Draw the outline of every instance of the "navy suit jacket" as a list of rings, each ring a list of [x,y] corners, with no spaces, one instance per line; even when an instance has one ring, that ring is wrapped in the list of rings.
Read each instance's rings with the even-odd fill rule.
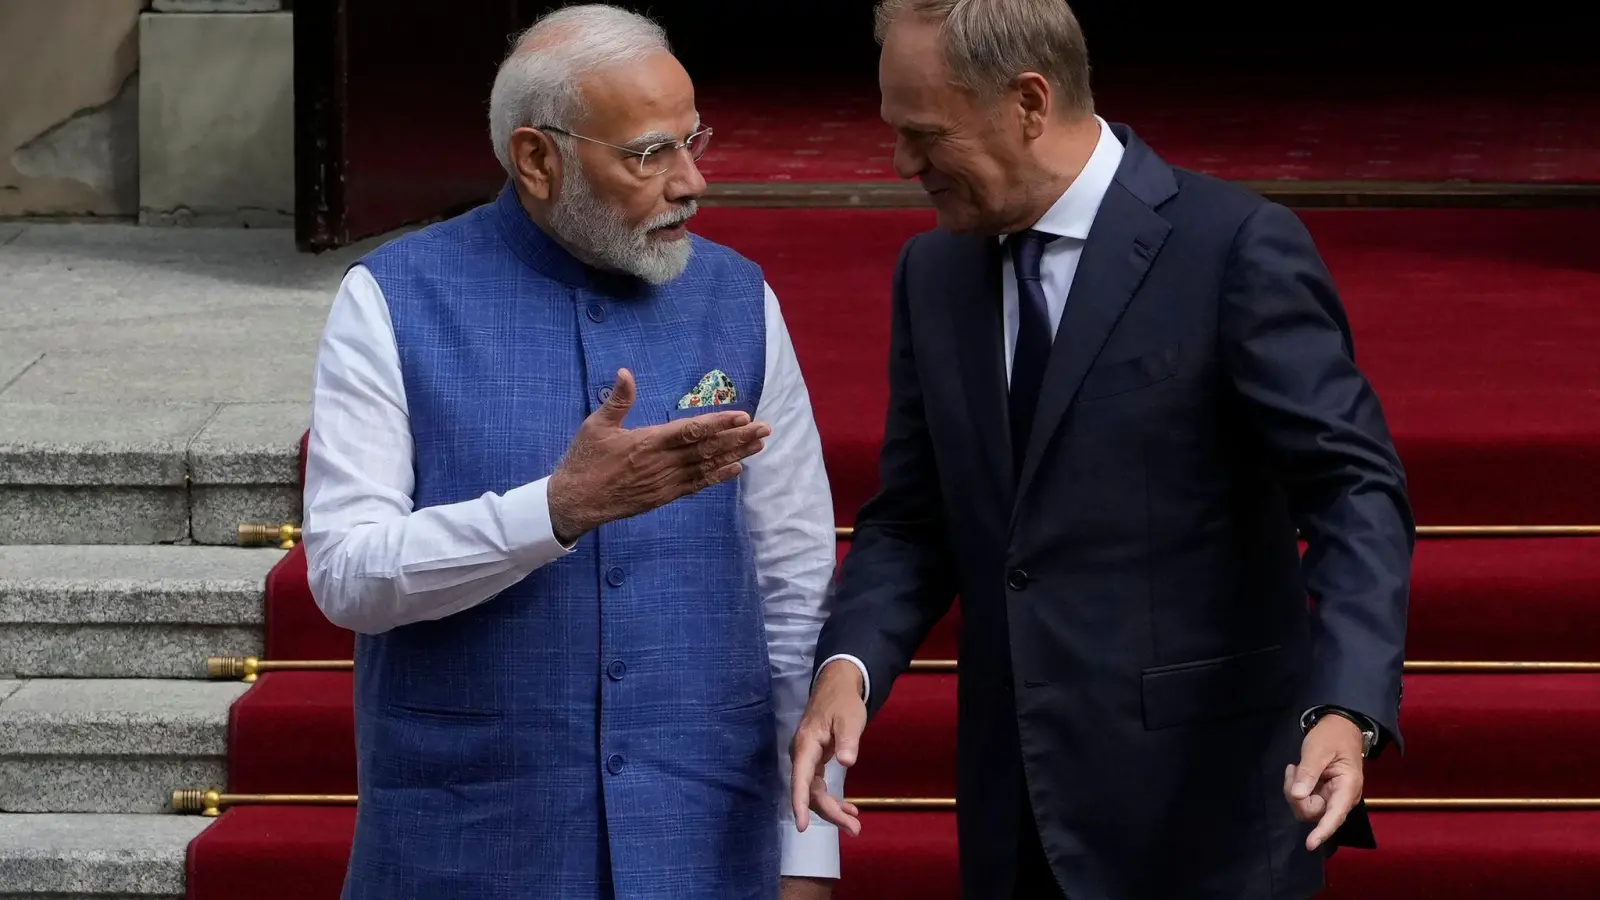
[[[874,715],[930,629],[961,596],[957,801],[963,882],[967,898],[1010,897],[1024,782],[1050,866],[1072,900],[1276,900],[1309,896],[1323,885],[1322,857],[1303,848],[1310,826],[1296,822],[1282,792],[1285,768],[1299,759],[1301,710],[1326,703],[1366,715],[1381,725],[1383,743],[1399,742],[1398,711],[1414,526],[1399,462],[1375,392],[1355,364],[1347,317],[1309,234],[1291,211],[1231,184],[1168,166],[1124,126],[1112,127],[1127,151],[1088,236],[1055,340],[1021,472],[1012,472],[1003,344],[999,245],[995,238],[926,232],[904,246],[893,284],[890,395],[877,494],[862,507],[816,658],[852,653],[868,666]],[[1373,844],[1363,805],[1329,846]],[[1296,532],[1310,545],[1302,561]]]

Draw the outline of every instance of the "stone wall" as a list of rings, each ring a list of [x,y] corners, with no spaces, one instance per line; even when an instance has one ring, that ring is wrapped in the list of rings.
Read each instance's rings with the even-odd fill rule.
[[[293,219],[293,42],[291,5],[277,0],[0,0],[0,217],[135,217],[147,224],[288,226]]]
[[[0,216],[44,215],[99,216],[131,215],[137,212],[139,188],[138,77],[138,23],[147,0],[5,0],[0,3]]]

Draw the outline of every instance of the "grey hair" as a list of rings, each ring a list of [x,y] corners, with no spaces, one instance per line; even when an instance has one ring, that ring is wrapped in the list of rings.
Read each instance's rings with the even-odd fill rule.
[[[515,173],[509,146],[510,136],[517,128],[547,125],[566,128],[587,112],[578,84],[582,76],[600,68],[643,58],[657,52],[672,52],[664,30],[647,17],[607,4],[572,5],[546,14],[513,40],[512,48],[500,66],[491,93],[489,108],[490,135],[497,158],[508,174]]]
[[[988,99],[1006,89],[1019,74],[1033,71],[1045,77],[1061,94],[1066,111],[1092,115],[1094,107],[1090,84],[1087,46],[1081,26],[1066,0],[881,0],[876,9],[875,37],[881,45],[891,24],[905,13],[938,25],[945,61],[957,85]]]

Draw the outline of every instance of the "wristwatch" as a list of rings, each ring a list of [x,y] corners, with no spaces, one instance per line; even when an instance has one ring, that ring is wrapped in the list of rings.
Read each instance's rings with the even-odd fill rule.
[[[1330,714],[1342,717],[1357,725],[1362,734],[1362,759],[1369,758],[1377,742],[1377,732],[1376,725],[1364,716],[1337,707],[1323,706],[1307,710],[1301,717],[1301,728],[1304,735],[1324,716]]]

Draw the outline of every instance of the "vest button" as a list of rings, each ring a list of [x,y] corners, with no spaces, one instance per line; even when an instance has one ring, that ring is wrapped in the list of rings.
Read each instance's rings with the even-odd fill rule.
[[[624,676],[627,668],[622,660],[615,660],[609,664],[607,671],[610,678],[615,681],[620,681]]]
[[[604,321],[606,317],[606,312],[603,306],[596,304],[592,304],[587,309],[587,315],[593,321],[598,323]]]
[[[601,388],[598,393],[599,402],[604,403],[610,399],[612,393],[612,389],[609,385]]]
[[[607,583],[614,587],[619,587],[625,582],[625,574],[622,568],[613,566],[607,571],[606,576]]]
[[[1010,572],[1007,579],[1007,585],[1013,590],[1020,591],[1025,588],[1029,580],[1027,573],[1019,568]]]
[[[608,757],[606,764],[607,770],[611,775],[616,775],[620,773],[624,766],[624,760],[622,756],[618,754],[613,754]]]

